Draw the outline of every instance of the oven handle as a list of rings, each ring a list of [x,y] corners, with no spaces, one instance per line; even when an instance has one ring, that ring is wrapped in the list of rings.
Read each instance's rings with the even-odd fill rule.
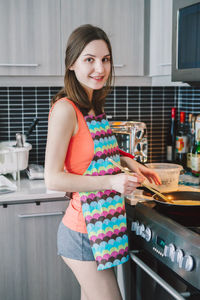
[[[176,299],[179,300],[184,300],[186,299],[182,297],[180,293],[179,293],[171,286],[164,280],[151,269],[139,258],[135,255],[135,254],[139,252],[138,250],[134,251],[130,251],[130,256],[133,261],[142,269],[152,278],[160,285],[170,294]]]

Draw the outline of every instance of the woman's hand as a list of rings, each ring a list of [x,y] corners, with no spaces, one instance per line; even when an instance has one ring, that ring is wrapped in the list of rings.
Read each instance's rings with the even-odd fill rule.
[[[156,183],[154,184],[158,185],[162,184],[161,180],[157,173],[151,169],[141,164],[130,158],[126,157],[122,157],[122,160],[130,170],[136,173],[142,177],[144,182],[145,178],[146,179],[151,183]]]
[[[135,170],[136,173],[141,175],[142,176],[143,176],[148,179],[149,182],[152,183],[156,183],[154,184],[158,185],[162,184],[161,180],[157,173],[151,169],[141,164],[137,163],[138,164]]]
[[[111,190],[112,189],[122,194],[128,195],[132,193],[137,187],[139,187],[144,180],[143,176],[140,175],[135,173],[133,176],[128,175],[123,173],[120,174],[108,176],[110,177]]]

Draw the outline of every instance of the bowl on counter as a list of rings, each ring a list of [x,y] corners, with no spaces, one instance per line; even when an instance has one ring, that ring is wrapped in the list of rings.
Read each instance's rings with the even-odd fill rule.
[[[12,173],[26,169],[28,165],[29,156],[29,152],[32,148],[32,145],[26,142],[23,147],[16,147],[16,141],[7,141],[5,142],[0,142],[0,174],[5,174]]]
[[[171,192],[176,191],[178,190],[178,186],[180,173],[183,168],[181,165],[169,163],[148,163],[144,165],[148,166],[146,167],[153,169],[159,176],[162,182],[162,184],[160,185],[151,184],[146,180],[145,179],[145,183],[161,192]]]

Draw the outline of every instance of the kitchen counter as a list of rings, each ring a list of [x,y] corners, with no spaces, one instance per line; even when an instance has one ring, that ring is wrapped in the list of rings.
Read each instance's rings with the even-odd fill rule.
[[[7,205],[19,203],[29,203],[51,201],[58,201],[62,200],[66,202],[67,198],[65,198],[65,192],[51,191],[47,191],[46,187],[45,186],[44,180],[30,180],[27,178],[22,178],[20,181],[20,187],[18,187],[17,191],[3,194],[0,195],[0,205]],[[137,189],[131,197],[126,198],[126,202],[127,202],[132,205],[134,205],[142,198],[144,198],[143,194],[142,196],[143,191]],[[194,187],[181,184],[178,189],[180,191],[196,191],[200,192],[200,186],[198,186]],[[17,181],[11,181],[14,183],[17,185]]]
[[[20,182],[20,187],[18,187],[17,191],[3,194],[0,195],[0,205],[7,205],[19,203],[28,203],[50,201],[58,201],[62,200],[62,199],[66,201],[66,198],[64,198],[65,194],[64,192],[52,191],[47,191],[45,185],[44,180],[37,180],[21,179]],[[13,181],[13,183],[17,184],[18,183]]]

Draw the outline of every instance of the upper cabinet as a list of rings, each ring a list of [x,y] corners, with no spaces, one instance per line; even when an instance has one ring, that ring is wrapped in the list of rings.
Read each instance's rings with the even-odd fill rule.
[[[60,34],[60,5],[59,1],[51,0],[17,0],[0,0],[0,18],[1,22],[0,31],[0,75],[6,76],[11,75],[31,75],[61,75],[61,66],[60,51],[61,47]]]
[[[1,80],[0,85],[8,86],[15,85],[63,85],[63,76],[65,71],[65,67],[64,63],[66,46],[69,36],[74,29],[83,24],[92,24],[101,27],[107,34],[112,44],[116,80],[114,84],[127,85],[151,85],[158,78],[164,79],[164,86],[166,83],[166,74],[169,78],[171,74],[171,47],[172,25],[172,0],[95,0],[4,0],[0,0],[0,17],[1,21],[0,32],[0,72]]]
[[[107,34],[111,42],[113,52],[115,71],[116,76],[144,76],[144,0],[100,0],[61,0],[61,25],[62,47],[62,74],[64,74],[64,58],[67,40],[72,31],[77,27],[83,24],[90,24],[101,27]]]
[[[151,0],[150,3],[150,48],[149,75],[152,76],[171,75],[171,62],[172,40],[172,0],[165,1],[163,0]]]

